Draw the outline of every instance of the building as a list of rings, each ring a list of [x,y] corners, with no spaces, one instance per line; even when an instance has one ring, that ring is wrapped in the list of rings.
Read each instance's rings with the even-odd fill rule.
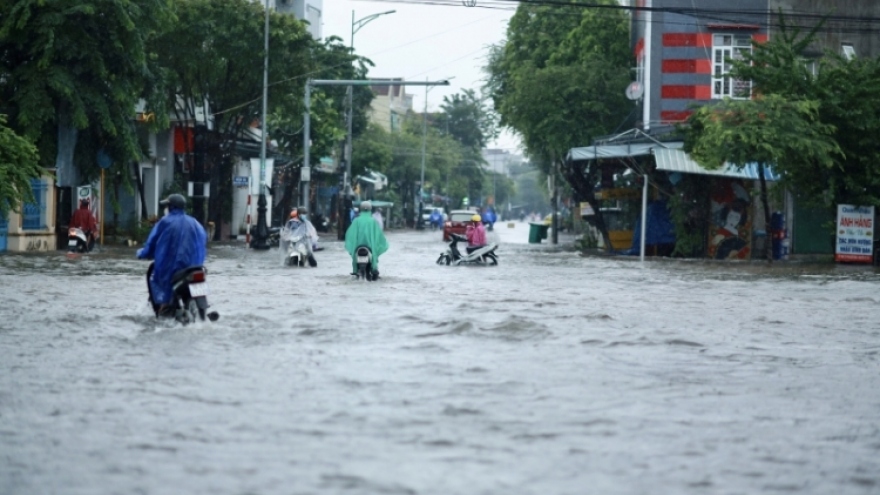
[[[405,79],[401,78],[371,78],[371,80],[399,82],[402,84],[384,85],[372,85],[371,89],[375,96],[371,103],[370,113],[369,117],[370,121],[380,126],[388,132],[396,132],[400,130],[404,117],[413,110],[413,95],[406,93]]]
[[[485,168],[488,170],[500,175],[510,176],[510,167],[520,165],[524,162],[524,158],[520,155],[513,153],[505,149],[487,148],[480,151],[486,163]]]
[[[614,249],[634,251],[641,224],[652,211],[659,213],[666,209],[631,205],[634,199],[620,186],[628,181],[638,183],[646,175],[656,188],[645,188],[636,195],[646,203],[661,200],[657,194],[661,183],[675,189],[683,178],[709,177],[708,211],[703,212],[695,228],[706,228],[703,254],[710,257],[750,258],[753,253],[763,253],[763,243],[768,242],[772,226],[765,225],[765,215],[758,201],[753,201],[757,166],[748,166],[741,170],[729,166],[710,172],[692,160],[682,149],[682,142],[674,140],[674,126],[686,120],[695,105],[705,105],[724,98],[749,99],[754,96],[751,81],[732,79],[730,59],[744,58],[758,44],[771,40],[779,32],[779,11],[787,20],[787,24],[798,26],[803,33],[827,16],[818,41],[802,54],[805,65],[816,67],[815,61],[830,50],[848,57],[861,56],[876,57],[880,52],[880,37],[865,26],[864,19],[878,19],[880,4],[873,2],[821,0],[741,0],[735,3],[724,0],[634,0],[632,12],[631,40],[635,61],[634,80],[626,90],[626,95],[640,106],[641,118],[634,129],[569,151],[569,160],[587,162],[601,168],[604,203],[616,226],[619,242]],[[833,248],[826,231],[816,226],[828,221],[827,214],[802,207],[787,194],[786,199],[770,208],[779,212],[791,235],[792,254],[830,253]],[[714,242],[720,232],[734,232],[740,247],[732,251],[720,249]],[[651,236],[651,220],[645,231]],[[773,171],[765,170],[771,181]]]
[[[269,6],[280,13],[290,14],[309,23],[308,30],[314,39],[322,39],[323,9],[323,0],[268,0]]]

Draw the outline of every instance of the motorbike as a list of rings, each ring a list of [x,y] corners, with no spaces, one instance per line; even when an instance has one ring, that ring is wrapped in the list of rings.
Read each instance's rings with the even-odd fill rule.
[[[90,243],[87,235],[82,229],[75,227],[71,227],[68,231],[68,253],[86,253],[90,251]]]
[[[271,247],[276,247],[280,246],[280,239],[282,228],[280,227],[269,227],[268,229],[267,244]]]
[[[209,305],[207,300],[208,292],[208,287],[206,282],[207,270],[204,266],[193,266],[177,271],[172,277],[172,302],[164,308],[154,302],[149,280],[154,270],[154,263],[150,263],[146,276],[149,296],[149,300],[157,317],[172,317],[184,325],[207,319],[213,322],[219,320],[219,312],[207,312]]]
[[[284,265],[289,266],[303,267],[307,264],[312,267],[318,266],[313,254],[312,243],[308,233],[308,229],[305,223],[301,223],[292,229],[285,226],[280,235],[281,250],[284,255]]]
[[[462,254],[457,245],[458,242],[467,242],[467,238],[459,234],[450,233],[451,240],[448,249],[438,257],[436,263],[440,265],[450,265],[457,266],[465,264],[488,265],[498,265],[498,260],[496,251],[498,247],[498,243],[493,243],[467,254]]]
[[[366,245],[362,245],[357,247],[355,252],[357,267],[355,274],[358,279],[369,281],[373,281],[377,279],[373,276],[371,259],[372,261],[372,253],[370,248]]]

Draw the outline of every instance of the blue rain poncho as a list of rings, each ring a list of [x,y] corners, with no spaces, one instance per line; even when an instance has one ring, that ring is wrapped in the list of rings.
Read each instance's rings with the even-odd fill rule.
[[[347,251],[352,257],[352,272],[357,272],[357,262],[355,254],[357,247],[364,245],[368,246],[372,252],[372,259],[371,266],[373,271],[378,271],[378,257],[388,250],[388,243],[382,229],[376,221],[371,215],[371,211],[361,211],[348,228],[345,235],[345,247]]]
[[[154,226],[142,249],[138,250],[137,255],[138,259],[154,259],[154,269],[150,281],[150,285],[154,304],[168,304],[172,299],[172,285],[171,281],[173,274],[179,270],[192,266],[203,266],[206,256],[206,247],[207,237],[204,229],[194,218],[187,215],[180,209],[173,209]]]

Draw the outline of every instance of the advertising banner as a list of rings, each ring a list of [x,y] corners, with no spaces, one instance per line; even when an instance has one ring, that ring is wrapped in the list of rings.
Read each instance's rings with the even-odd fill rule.
[[[75,209],[79,209],[81,200],[89,200],[89,208],[100,224],[100,213],[99,202],[97,196],[97,190],[93,186],[89,185],[87,186],[77,186],[77,197],[76,202],[73,207]]]
[[[873,259],[873,236],[874,206],[859,206],[838,204],[837,221],[837,238],[835,250],[835,260],[839,262],[852,262],[871,263]]]

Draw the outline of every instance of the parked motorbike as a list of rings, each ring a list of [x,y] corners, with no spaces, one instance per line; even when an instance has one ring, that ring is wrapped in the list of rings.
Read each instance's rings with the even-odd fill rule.
[[[146,276],[149,296],[149,300],[157,317],[172,317],[183,324],[191,323],[207,319],[213,322],[220,318],[218,312],[207,312],[209,305],[207,300],[208,288],[206,281],[207,269],[203,266],[193,266],[177,271],[172,277],[172,302],[164,308],[154,302],[152,291],[149,281],[154,269],[154,263],[150,263]]]
[[[494,243],[483,247],[470,253],[462,254],[457,245],[458,242],[467,242],[466,237],[459,234],[450,233],[451,240],[448,249],[438,257],[436,263],[442,265],[452,265],[456,266],[464,264],[491,265],[498,265],[497,252],[498,244]]]
[[[281,227],[269,227],[268,229],[267,244],[271,247],[280,247],[280,237],[282,229]]]
[[[372,261],[372,254],[371,250],[368,246],[362,245],[357,247],[355,253],[357,265],[357,269],[355,273],[356,277],[360,280],[373,281],[377,279],[373,275],[371,259]]]
[[[318,232],[329,232],[330,228],[330,224],[328,218],[320,214],[315,214],[313,218],[312,217],[312,222]]]
[[[68,231],[68,253],[86,253],[92,250],[88,237],[82,229],[75,227],[71,227]]]
[[[282,251],[284,254],[284,265],[290,266],[304,267],[307,262],[310,267],[317,267],[317,262],[314,257],[311,240],[308,234],[308,229],[305,223],[301,223],[293,229],[285,227],[280,234]]]

